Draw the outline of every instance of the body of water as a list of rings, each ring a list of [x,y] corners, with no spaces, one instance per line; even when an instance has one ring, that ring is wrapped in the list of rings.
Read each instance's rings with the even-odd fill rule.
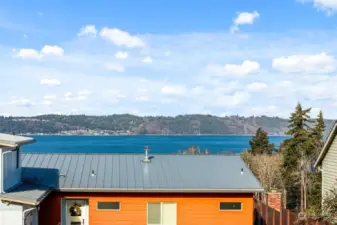
[[[229,151],[239,153],[249,147],[249,141],[252,136],[34,136],[36,143],[25,146],[21,149],[25,152],[74,153],[143,153],[144,146],[150,146],[150,153],[157,154],[172,154],[176,153],[180,150],[186,150],[190,145],[199,146],[201,150],[208,149],[211,155],[223,151]],[[277,146],[285,139],[288,137],[284,136],[272,136],[268,139]]]

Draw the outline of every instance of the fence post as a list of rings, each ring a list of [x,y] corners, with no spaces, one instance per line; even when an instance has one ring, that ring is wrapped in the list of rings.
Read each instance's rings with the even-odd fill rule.
[[[291,225],[290,216],[290,211],[291,210],[287,209],[287,225]]]
[[[263,203],[261,200],[259,206],[260,204],[260,212],[259,225],[262,225],[263,223],[263,206],[262,208]]]

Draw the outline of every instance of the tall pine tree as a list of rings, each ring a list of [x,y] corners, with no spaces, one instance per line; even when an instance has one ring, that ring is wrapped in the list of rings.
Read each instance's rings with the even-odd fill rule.
[[[308,193],[309,191],[308,200],[309,211],[315,216],[317,216],[321,214],[322,205],[321,204],[322,197],[321,193],[322,193],[321,187],[322,179],[322,175],[320,171],[317,171],[313,170],[313,172],[309,174],[308,179],[309,186]],[[310,162],[311,160],[311,165],[309,166],[312,166],[317,159],[318,156],[324,145],[323,138],[325,127],[325,125],[322,111],[320,111],[318,115],[313,128],[312,129],[312,134],[313,150],[309,158]]]
[[[275,148],[274,145],[275,144],[269,143],[268,135],[267,132],[262,129],[263,128],[258,128],[256,132],[256,133],[249,142],[251,148],[250,152],[255,155],[258,154],[272,154]]]
[[[292,136],[283,143],[283,153],[284,159],[282,175],[285,187],[288,191],[292,191],[290,189],[299,185],[301,192],[300,201],[301,211],[303,211],[306,206],[306,188],[304,184],[305,182],[305,171],[307,170],[305,161],[306,157],[312,150],[311,134],[311,130],[309,126],[310,122],[310,118],[309,114],[311,109],[303,109],[300,103],[297,104],[295,112],[291,114],[288,126],[289,130],[286,134]]]
[[[313,161],[317,161],[316,160],[319,154],[323,147],[324,141],[323,143],[323,138],[325,127],[325,125],[322,111],[320,111],[315,122],[314,126],[312,130],[312,133],[314,149],[312,153]]]

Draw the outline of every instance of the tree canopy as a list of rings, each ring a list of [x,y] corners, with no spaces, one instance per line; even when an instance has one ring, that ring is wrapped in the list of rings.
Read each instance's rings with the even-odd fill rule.
[[[275,149],[275,148],[274,144],[270,143],[269,142],[268,136],[267,132],[262,129],[263,128],[258,128],[255,135],[252,138],[249,142],[251,148],[250,152],[255,155],[256,154],[272,154]]]

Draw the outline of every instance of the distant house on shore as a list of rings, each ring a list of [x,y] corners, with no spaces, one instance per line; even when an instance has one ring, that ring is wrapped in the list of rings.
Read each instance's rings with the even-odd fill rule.
[[[1,166],[0,225],[98,225],[102,224],[117,225],[127,224],[138,225],[231,225],[235,224],[246,225],[252,225],[254,206],[253,197],[254,193],[263,191],[261,185],[239,156],[207,155],[158,155],[148,156],[147,148],[144,154],[65,154],[43,153],[21,153],[20,146],[34,142],[32,138],[0,134]]]
[[[323,198],[331,192],[331,190],[337,189],[337,137],[336,139],[337,133],[337,123],[335,123],[332,128],[325,142],[324,146],[317,159],[314,166],[320,170],[322,171],[322,196]]]

